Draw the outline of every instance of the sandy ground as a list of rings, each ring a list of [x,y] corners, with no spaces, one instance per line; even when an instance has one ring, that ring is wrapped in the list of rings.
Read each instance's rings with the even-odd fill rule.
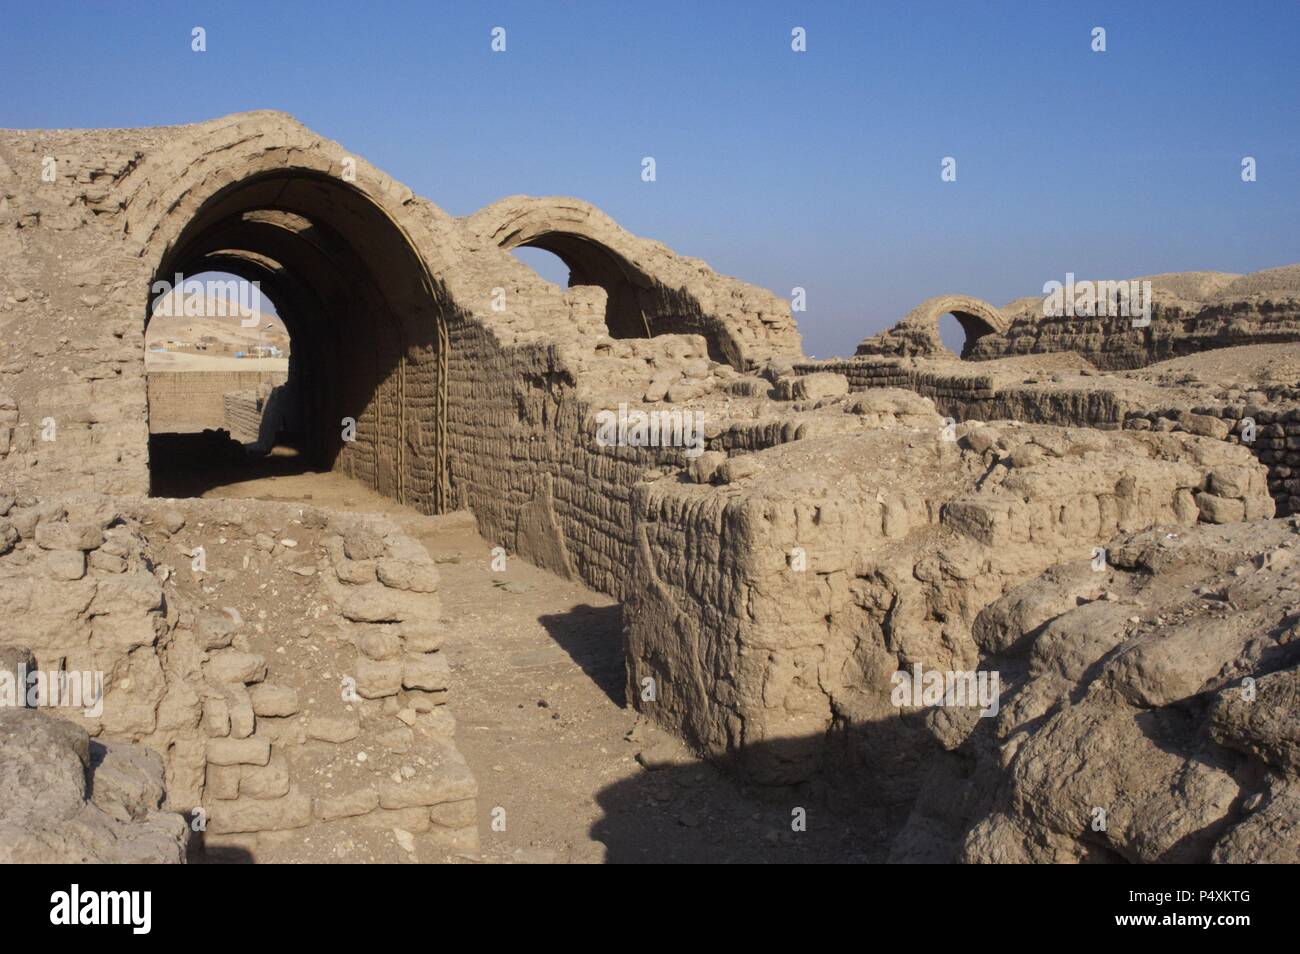
[[[1141,369],[1128,372],[1124,376],[1139,380],[1157,380],[1191,374],[1201,381],[1217,387],[1247,389],[1252,387],[1278,385],[1294,387],[1300,385],[1300,343],[1283,343],[1244,346],[1210,350],[1153,364]]]
[[[387,513],[424,544],[441,566],[443,613],[452,621],[445,648],[455,676],[449,707],[458,722],[457,742],[478,778],[481,855],[488,862],[881,861],[887,851],[888,827],[866,807],[833,809],[813,792],[743,786],[718,767],[692,757],[681,745],[625,707],[621,609],[615,601],[575,583],[558,579],[517,558],[509,558],[504,574],[490,569],[491,543],[479,537],[467,515],[427,517],[399,505],[336,473],[302,473],[293,458],[278,457],[256,464],[209,465],[188,484],[183,473],[154,489],[161,495],[239,497],[313,503],[317,506]],[[792,810],[807,810],[807,831],[792,831]],[[505,831],[493,830],[493,809],[504,809]],[[274,860],[296,860],[293,844],[276,851]]]
[[[146,351],[145,367],[147,372],[202,372],[219,371],[288,372],[289,358],[236,358],[184,352],[158,352]]]

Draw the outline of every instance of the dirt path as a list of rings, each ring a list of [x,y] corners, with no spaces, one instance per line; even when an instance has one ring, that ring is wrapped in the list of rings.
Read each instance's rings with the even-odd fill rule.
[[[446,651],[455,676],[449,706],[458,721],[457,742],[479,780],[481,854],[486,861],[566,862],[875,860],[883,857],[883,841],[857,821],[807,805],[808,793],[746,788],[708,763],[692,758],[683,746],[625,707],[621,607],[610,598],[546,573],[517,558],[509,557],[504,573],[491,570],[491,544],[480,538],[468,513],[427,518],[337,474],[299,473],[283,462],[271,461],[253,479],[220,484],[216,475],[204,474],[203,496],[306,502],[318,506],[389,514],[426,546],[441,566],[443,614],[450,621]],[[792,808],[807,807],[808,831],[791,831]]]

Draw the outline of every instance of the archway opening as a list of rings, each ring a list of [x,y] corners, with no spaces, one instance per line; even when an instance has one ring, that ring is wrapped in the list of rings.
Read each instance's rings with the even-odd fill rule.
[[[227,466],[267,456],[296,457],[299,422],[293,396],[297,382],[290,377],[292,347],[289,333],[273,300],[262,290],[260,284],[227,272],[208,271],[171,281],[170,291],[156,288],[145,336],[145,368],[149,409],[150,457],[159,478],[156,492],[168,496],[189,496],[189,462],[206,461],[210,478],[216,458]]]
[[[956,317],[950,313],[945,313],[938,320],[940,338],[944,346],[950,351],[958,355],[963,355],[967,345],[966,331]]]
[[[743,364],[734,346],[729,346],[716,321],[705,315],[699,302],[681,289],[667,286],[648,275],[627,258],[603,244],[576,233],[560,231],[547,231],[521,239],[516,232],[500,244],[546,280],[565,287],[599,286],[607,295],[605,324],[612,338],[646,338],[666,334],[693,334],[703,336],[710,360],[739,367]]]
[[[444,324],[447,301],[402,230],[368,197],[339,179],[304,170],[277,170],[237,181],[214,194],[193,214],[160,262],[151,285],[147,324],[178,282],[213,272],[256,287],[272,304],[290,342],[282,387],[268,390],[260,407],[253,405],[255,441],[239,441],[249,466],[279,448],[292,450],[300,469],[343,472],[382,494],[433,513],[441,510],[446,501]],[[189,461],[189,472],[200,476],[197,492],[229,480],[232,453],[228,441]],[[224,431],[249,437],[245,379],[214,383],[239,385],[230,398],[221,390],[222,412],[234,414]],[[176,457],[151,453],[151,486],[155,494],[176,488]],[[164,408],[150,393],[150,429]],[[197,386],[178,381],[181,400]]]
[[[650,283],[625,260],[603,246],[579,236],[560,232],[548,232],[510,249],[516,256],[545,279],[566,287],[585,286],[600,286],[607,294],[605,323],[612,338],[645,338],[657,333],[671,333],[675,330],[669,325],[655,330],[646,309],[650,304],[648,292]]]
[[[510,250],[511,254],[519,261],[531,269],[546,281],[561,287],[570,287],[571,269],[559,256],[544,249],[523,244]]]
[[[996,329],[980,316],[969,312],[953,310],[939,316],[938,323],[940,340],[946,348],[964,360],[969,358],[978,340],[987,334],[996,333]]]

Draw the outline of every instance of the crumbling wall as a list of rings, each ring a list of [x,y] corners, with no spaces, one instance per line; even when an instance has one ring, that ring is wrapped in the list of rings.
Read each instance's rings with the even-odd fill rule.
[[[1220,348],[1300,341],[1300,266],[1292,265],[1243,275],[1213,272],[1170,273],[1112,282],[1090,282],[1095,293],[1087,314],[1073,314],[1072,302],[1065,302],[1061,314],[1045,314],[1044,296],[1027,296],[999,308],[971,296],[949,295],[926,299],[891,328],[863,339],[855,353],[860,356],[893,357],[939,357],[952,354],[939,337],[938,320],[944,314],[954,314],[967,336],[961,358],[980,361],[1037,354],[1076,353],[1101,370],[1124,370]],[[1135,287],[1140,292],[1123,315],[1105,300],[1111,286],[1122,286],[1125,299]],[[1087,283],[1078,280],[1073,286],[1079,296]]]
[[[1211,272],[1175,273],[1143,277],[1120,282],[1151,282],[1150,324],[1134,324],[1134,316],[1045,316],[1042,297],[1021,298],[999,310],[1008,318],[1005,331],[978,339],[968,357],[979,360],[1019,355],[1074,351],[1087,357],[1096,367],[1115,370],[1136,368],[1190,354],[1227,347],[1300,341],[1300,266],[1293,265],[1242,275]]]
[[[140,494],[147,489],[142,329],[149,283],[212,204],[265,178],[293,173],[304,183],[345,183],[399,229],[425,272],[423,299],[401,302],[422,321],[394,338],[378,323],[364,336],[303,334],[294,355],[348,406],[352,429],[326,419],[336,467],[379,491],[430,513],[470,500],[485,531],[511,548],[522,535],[530,553],[556,549],[544,514],[550,495],[531,461],[545,463],[570,517],[559,522],[590,583],[615,593],[623,546],[606,540],[627,533],[620,506],[605,504],[606,490],[625,497],[641,466],[619,461],[640,457],[653,467],[660,453],[591,451],[583,407],[564,405],[561,440],[548,431],[552,419],[521,421],[518,398],[577,385],[583,368],[608,347],[604,291],[584,284],[565,292],[543,281],[501,248],[365,163],[278,113],[244,113],[193,126],[111,132],[5,133],[0,139],[6,199],[0,210],[0,241],[20,266],[7,273],[0,294],[11,344],[3,354],[6,384],[0,467],[27,492],[76,488]],[[728,358],[749,364],[773,351],[798,352],[798,337],[786,303],[608,224],[613,245],[645,267],[667,299],[690,299],[710,334],[726,329],[738,350]],[[284,244],[312,224],[300,215],[283,210],[260,213],[237,228]],[[692,356],[655,371],[685,381],[708,378],[708,356]],[[50,312],[64,314],[69,334],[30,359],[25,343],[47,341]],[[289,322],[295,303],[292,282],[279,288]],[[41,180],[45,155],[56,158],[54,181]],[[58,438],[43,442],[41,421],[55,420]],[[54,266],[67,251],[76,252],[77,269]],[[504,441],[492,429],[508,422],[514,437]],[[340,238],[366,246],[370,232]],[[599,492],[579,490],[594,473]],[[330,298],[357,294],[352,287],[338,287]],[[539,533],[552,539],[539,546],[527,541]],[[645,387],[617,397],[635,402]]]
[[[29,492],[39,489],[89,489],[106,493],[144,494],[148,491],[146,403],[144,375],[143,305],[150,275],[122,246],[114,226],[122,203],[116,190],[141,159],[146,142],[159,138],[147,130],[130,137],[114,131],[55,131],[0,132],[0,261],[0,384],[11,419],[0,436],[0,469]]]
[[[944,314],[953,314],[967,335],[962,357],[968,357],[976,343],[985,336],[1006,331],[1009,321],[997,308],[977,298],[963,295],[943,295],[927,299],[911,311],[892,328],[862,340],[856,350],[855,354],[891,357],[936,356],[951,354],[940,335],[939,320]]]
[[[929,427],[887,427],[833,440],[810,438],[728,461],[734,478],[719,488],[667,478],[639,483],[634,491],[636,546],[632,588],[627,597],[629,698],[644,700],[645,680],[651,679],[655,697],[640,708],[708,753],[739,752],[749,771],[770,782],[806,780],[818,766],[832,728],[874,732],[876,758],[890,758],[888,723],[901,715],[888,702],[889,676],[914,661],[939,669],[973,669],[979,655],[970,631],[978,612],[1008,588],[1069,556],[1088,554],[1120,532],[1160,523],[1179,525],[1222,519],[1234,503],[1254,517],[1272,514],[1261,469],[1239,447],[1180,435],[1108,434],[1033,426],[945,427],[935,414]]]
[[[1024,384],[1023,373],[1017,381],[1000,380],[989,368],[950,361],[931,362],[873,357],[859,357],[793,364],[795,374],[838,373],[847,378],[853,391],[880,388],[904,388],[931,399],[941,414],[959,420],[1018,420],[1026,422],[1114,429],[1120,427],[1128,406],[1123,395],[1101,382],[1075,377],[1072,386]]]
[[[54,708],[98,739],[142,743],[161,755],[166,773],[166,807],[187,813],[209,849],[272,857],[285,832],[312,826],[330,847],[398,831],[397,848],[427,860],[477,852],[476,782],[454,744],[454,722],[443,708],[452,681],[441,648],[437,569],[421,546],[382,520],[250,502],[175,502],[82,497],[0,500],[0,590],[6,611],[24,619],[23,636],[41,672],[102,673],[101,712]]]
[[[0,609],[31,618],[35,653],[54,667],[101,663],[111,679],[98,734],[144,741],[165,755],[172,804],[205,811],[211,835],[232,849],[273,853],[281,832],[311,825],[399,830],[454,850],[470,849],[473,788],[449,740],[428,567],[392,532],[344,526],[314,512],[235,515],[196,504],[176,516],[138,509],[147,485],[147,409],[142,334],[149,282],[197,227],[213,249],[227,233],[267,239],[353,321],[295,345],[295,358],[341,395],[357,430],[334,449],[337,468],[426,513],[468,506],[488,539],[627,601],[630,697],[706,752],[762,750],[747,763],[765,781],[803,781],[820,763],[828,736],[863,741],[875,779],[890,779],[911,758],[881,685],[899,665],[975,666],[977,614],[1014,585],[1131,529],[1269,515],[1261,471],[1241,448],[1169,429],[1224,436],[1188,415],[1145,417],[1157,404],[1109,384],[1012,379],[984,365],[868,357],[828,364],[800,362],[798,338],[784,302],[605,225],[590,207],[508,200],[505,223],[454,219],[364,162],[279,114],[257,113],[174,129],[0,134],[0,254],[15,264],[0,277],[0,470],[13,485]],[[662,335],[610,338],[608,293],[582,280],[566,291],[542,281],[503,249],[558,231],[584,229],[627,264]],[[703,414],[703,448],[602,445],[594,418],[624,406]],[[265,573],[236,619],[186,566],[196,548],[238,540],[247,561],[221,584]],[[401,261],[382,295],[330,272],[300,240],[310,232],[336,253],[375,268]],[[1007,425],[974,429],[939,417],[1005,419],[1128,429],[1112,434]],[[322,607],[290,645],[258,647],[295,630],[279,614],[295,594]],[[321,190],[337,231],[259,199],[307,204]],[[289,684],[313,674],[352,681],[358,701]],[[1278,481],[1291,480],[1288,430],[1266,432]],[[114,495],[110,503],[63,505],[53,495],[76,487]],[[1081,345],[1101,354],[1131,346],[1103,327]],[[232,225],[212,211],[235,193],[250,198]],[[984,314],[992,328],[971,351],[998,346],[997,315]],[[1258,287],[1260,316],[1277,296]],[[770,358],[768,381],[748,373]]]
[[[594,588],[620,598],[625,593],[632,542],[631,488],[646,473],[661,467],[683,467],[687,463],[686,448],[598,444],[595,417],[601,411],[617,412],[620,402],[642,410],[655,406],[705,414],[706,426],[716,433],[720,422],[703,401],[666,402],[664,392],[651,404],[639,400],[658,374],[689,385],[679,366],[699,362],[706,376],[710,367],[702,340],[685,336],[615,343],[607,339],[609,352],[619,349],[641,354],[642,379],[621,393],[583,394],[574,373],[582,374],[585,357],[527,345],[506,348],[479,326],[464,323],[451,328],[451,390],[449,436],[454,503],[474,512],[482,535],[562,576],[579,578]],[[699,376],[695,388],[706,387],[705,376]]]
[[[1289,515],[1300,511],[1300,427],[1300,395],[1293,394],[1273,399],[1258,394],[1261,403],[1243,402],[1238,395],[1218,393],[1195,401],[1187,398],[1148,403],[1144,408],[1131,408],[1125,412],[1123,426],[1127,429],[1162,432],[1181,431],[1202,434],[1248,447],[1260,462],[1268,467],[1269,492],[1276,502],[1279,515]]]
[[[931,399],[941,413],[957,421],[1005,419],[1096,428],[1189,433],[1245,446],[1269,469],[1268,486],[1280,516],[1300,511],[1300,409],[1300,390],[1283,386],[1245,388],[1216,386],[1193,376],[1176,376],[1176,385],[1122,378],[1084,368],[1063,372],[999,371],[996,364],[968,366],[949,361],[923,361],[860,357],[793,364],[795,375],[842,374],[854,391],[902,387]]]
[[[709,356],[741,370],[753,368],[776,356],[802,356],[801,340],[787,301],[768,291],[713,272],[704,261],[678,255],[661,243],[634,236],[597,208],[576,198],[511,196],[490,204],[462,221],[475,247],[513,248],[531,245],[552,251],[570,264],[572,286],[604,285],[611,298],[604,305],[619,312],[602,320],[613,324],[601,330],[616,337],[648,337],[661,334],[699,334],[709,343]]]

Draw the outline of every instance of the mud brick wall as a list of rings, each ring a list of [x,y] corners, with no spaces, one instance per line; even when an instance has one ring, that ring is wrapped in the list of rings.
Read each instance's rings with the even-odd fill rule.
[[[400,499],[401,437],[403,431],[401,395],[401,355],[391,330],[383,319],[375,319],[371,326],[375,332],[359,341],[337,365],[337,388],[342,397],[338,427],[341,436],[344,416],[355,420],[353,439],[342,441],[334,466],[384,495]]]
[[[404,473],[402,487],[402,500],[424,513],[435,513],[435,487],[443,478],[439,471],[439,460],[436,452],[439,428],[437,417],[439,413],[439,362],[436,349],[430,345],[408,349],[402,368],[400,399],[404,423],[402,440]]]
[[[251,443],[257,440],[259,436],[263,413],[262,401],[257,392],[228,392],[223,397],[223,426],[234,440],[244,443]]]
[[[1044,426],[959,428],[959,442],[944,442],[932,429],[890,428],[849,437],[803,440],[751,455],[756,477],[722,488],[667,479],[644,482],[634,488],[635,561],[626,602],[629,695],[642,710],[707,753],[740,753],[747,773],[773,784],[806,781],[823,765],[831,729],[872,733],[871,751],[882,767],[905,754],[909,744],[891,729],[900,713],[889,704],[889,676],[914,662],[938,669],[974,669],[979,654],[970,630],[979,611],[1010,587],[1063,560],[1086,558],[1118,533],[1160,524],[1180,525],[1271,514],[1262,470],[1245,451],[1222,442],[1180,435],[1079,432]],[[863,465],[874,459],[894,462],[887,473]],[[657,687],[654,701],[641,701],[647,678]],[[801,572],[793,560],[797,548],[807,565]]]
[[[88,489],[106,493],[144,494],[148,490],[146,402],[142,305],[149,280],[148,269],[121,246],[118,188],[141,158],[140,141],[119,131],[74,131],[0,132],[0,327],[0,391],[9,396],[18,414],[9,443],[0,438],[0,470],[29,492]],[[55,182],[45,182],[41,176],[45,156],[57,160]],[[57,440],[42,440],[45,419],[57,422]]]
[[[330,204],[306,212],[355,227],[332,252],[344,263],[382,241],[380,219],[397,222],[414,250],[408,272],[392,267],[401,287],[376,296],[362,280],[329,287],[333,275],[319,276],[330,301],[346,301],[347,325],[295,338],[296,370],[318,375],[311,399],[335,394],[356,424],[355,441],[330,440],[331,465],[383,493],[428,512],[450,505],[471,505],[485,534],[557,571],[573,573],[606,592],[619,593],[628,562],[630,486],[648,469],[685,464],[678,449],[592,448],[590,410],[639,399],[644,386],[582,403],[583,388],[603,375],[584,375],[583,361],[608,335],[605,293],[591,286],[562,290],[545,283],[498,246],[362,161],[355,186],[382,214],[335,215]],[[312,134],[284,115],[255,112],[188,127],[105,131],[4,132],[0,137],[0,251],[12,265],[0,279],[0,312],[7,333],[0,344],[0,468],[25,492],[84,489],[140,495],[148,491],[147,429],[222,426],[225,392],[250,390],[251,382],[212,386],[197,396],[174,379],[144,374],[144,315],[149,284],[214,198],[288,168],[327,183],[338,177],[345,149]],[[609,226],[598,235],[636,261],[666,310],[716,332],[730,328],[731,359],[743,365],[774,353],[799,354],[798,334],[785,301],[627,233],[589,208],[582,218]],[[510,290],[510,309],[499,316],[490,307],[495,286]],[[43,444],[38,430],[47,415],[59,421],[59,440]],[[285,212],[268,213],[287,234],[300,227]],[[41,179],[45,156],[57,159],[56,182]],[[442,483],[454,484],[453,503],[437,503]],[[327,435],[342,434],[342,421],[326,420]],[[450,340],[440,356],[439,317]],[[391,256],[366,261],[381,271]],[[542,226],[556,209],[542,203]]]
[[[1300,301],[1290,289],[1271,284],[1268,277],[1284,272],[1280,269],[1240,276],[1237,290],[1232,285],[1222,291],[1223,301],[1177,303],[1158,300],[1162,290],[1156,288],[1149,327],[1134,328],[1129,317],[1044,317],[1038,303],[1014,314],[1005,334],[987,334],[975,341],[970,358],[980,360],[1028,354],[1074,351],[1086,356],[1096,367],[1111,370],[1140,368],[1149,364],[1217,348],[1300,341]]]
[[[769,291],[714,272],[701,260],[679,256],[660,243],[632,235],[593,205],[571,197],[535,197],[513,196],[497,201],[460,221],[475,248],[534,246],[549,249],[567,263],[576,284],[603,285],[610,296],[601,309],[609,315],[609,333],[616,337],[637,336],[648,321],[655,334],[699,334],[708,340],[710,356],[744,370],[776,356],[796,357],[802,354],[801,340],[787,301]],[[608,270],[612,264],[623,280],[610,284]],[[592,250],[603,250],[593,258]]]
[[[448,442],[453,506],[472,510],[485,537],[551,571],[622,599],[632,561],[635,485],[648,475],[682,471],[692,463],[682,447],[601,446],[596,439],[596,413],[626,404],[633,409],[701,413],[705,448],[735,454],[799,438],[810,423],[790,406],[772,402],[735,400],[721,383],[714,392],[688,388],[680,401],[657,393],[655,401],[643,402],[649,378],[681,380],[681,369],[703,362],[704,342],[684,336],[661,336],[643,350],[659,363],[650,371],[643,360],[606,358],[596,368],[587,364],[600,336],[599,325],[582,326],[602,312],[603,291],[576,287],[564,295],[581,335],[574,347],[501,343],[504,336],[475,321],[458,321],[449,328]],[[769,404],[768,414],[755,419],[752,406]]]
[[[935,371],[908,367],[899,362],[886,360],[834,359],[815,364],[795,364],[796,374],[807,374],[826,371],[842,374],[849,380],[851,389],[904,388],[930,398],[942,414],[958,420],[1019,420],[1034,423],[1083,426],[1111,429],[1121,427],[1126,405],[1112,392],[1103,387],[1081,388],[1037,387],[1026,385],[998,387],[988,374]]]
[[[1300,409],[1278,405],[1264,406],[1220,402],[1215,404],[1171,406],[1127,411],[1123,426],[1127,429],[1162,432],[1188,432],[1208,436],[1247,447],[1268,470],[1268,489],[1276,503],[1278,514],[1283,516],[1300,512],[1300,451]],[[1248,420],[1254,422],[1254,440],[1246,442]]]
[[[1300,411],[1295,407],[1296,395],[1288,393],[1269,394],[1276,403],[1249,406],[1238,401],[1159,403],[1126,399],[1100,381],[1093,387],[1071,388],[1018,385],[996,388],[987,376],[921,372],[892,361],[849,359],[794,366],[798,375],[830,370],[845,375],[854,391],[900,386],[931,398],[942,413],[958,420],[1015,420],[1097,428],[1184,432],[1240,444],[1244,418],[1256,422],[1256,439],[1246,445],[1269,470],[1268,485],[1280,516],[1300,512]]]
[[[597,590],[621,597],[631,553],[631,488],[644,473],[662,462],[684,464],[681,449],[598,447],[590,411],[555,349],[528,345],[505,348],[483,326],[465,321],[451,328],[449,372],[448,435],[453,505],[473,511],[483,536],[561,576],[580,579]]]
[[[454,743],[454,721],[443,708],[452,685],[442,645],[437,570],[424,548],[385,521],[249,501],[162,501],[82,496],[40,498],[0,496],[0,601],[20,624],[6,633],[5,642],[27,646],[41,670],[100,671],[105,689],[102,716],[88,719],[78,710],[48,710],[76,721],[99,739],[144,743],[164,757],[168,807],[195,819],[209,846],[256,851],[260,835],[316,826],[354,825],[407,831],[430,858],[477,852],[476,783]],[[264,628],[260,586],[240,591],[239,582],[260,579],[273,586],[291,617]],[[192,568],[196,546],[206,551],[202,570]]]
[[[215,372],[148,372],[147,377],[149,408],[149,428],[152,433],[189,432],[224,428],[226,418],[224,395],[230,392],[247,391],[257,392],[263,385],[283,384],[287,379],[285,372],[237,371]]]

